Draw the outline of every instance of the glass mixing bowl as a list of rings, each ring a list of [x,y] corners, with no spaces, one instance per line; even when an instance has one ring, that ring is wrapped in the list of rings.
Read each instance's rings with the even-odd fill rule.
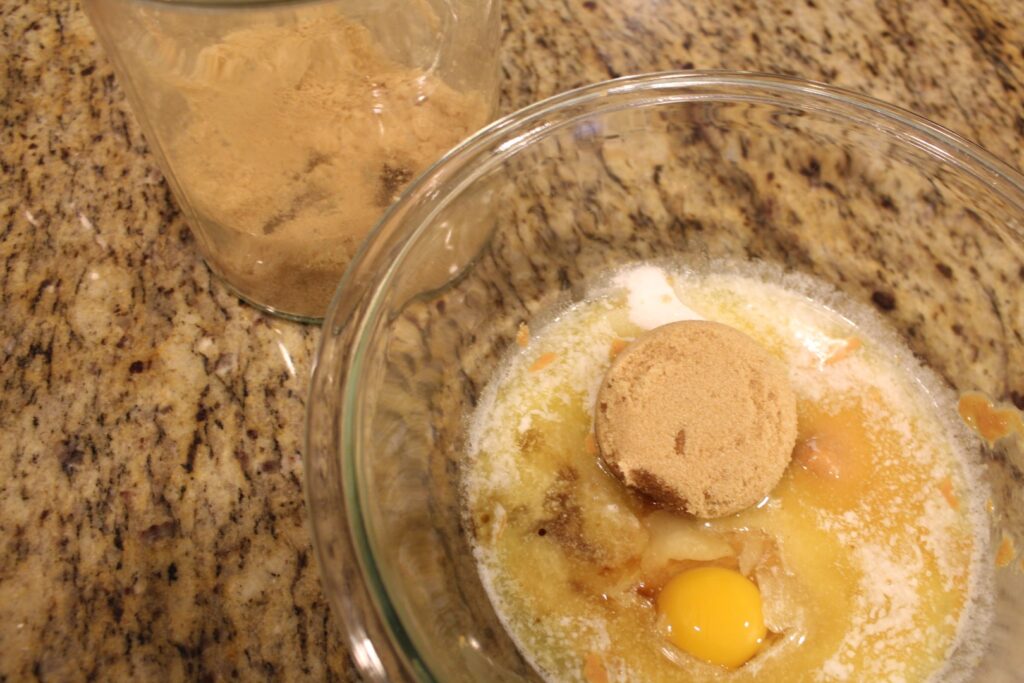
[[[646,259],[756,259],[815,276],[882,313],[917,355],[956,391],[979,390],[998,400],[1024,404],[1024,178],[982,149],[912,114],[865,97],[816,83],[772,76],[692,72],[619,79],[554,97],[496,122],[453,151],[416,181],[382,220],[346,273],[325,322],[308,408],[306,467],[308,502],[324,589],[340,621],[355,664],[366,680],[508,681],[540,680],[501,626],[480,582],[460,508],[460,464],[466,443],[465,418],[523,322],[546,307],[579,298],[587,278],[620,264]],[[1024,577],[1017,559],[996,574],[998,610],[976,681],[1012,681],[1024,667]],[[993,494],[992,534],[1024,542],[1023,438],[1013,436],[982,452]]]

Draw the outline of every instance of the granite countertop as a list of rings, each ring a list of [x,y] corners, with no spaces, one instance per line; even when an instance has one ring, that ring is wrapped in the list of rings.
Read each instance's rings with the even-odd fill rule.
[[[301,446],[305,391],[319,329],[274,319],[242,304],[211,277],[143,139],[110,67],[78,5],[31,1],[0,6],[0,118],[0,261],[0,378],[0,680],[31,680],[356,678],[320,588],[305,519]],[[875,3],[752,1],[637,2],[507,0],[502,48],[505,112],[576,85],[627,74],[665,69],[724,68],[779,72],[832,82],[909,108],[977,141],[1018,168],[1024,167],[1024,4],[1010,0],[879,0]]]

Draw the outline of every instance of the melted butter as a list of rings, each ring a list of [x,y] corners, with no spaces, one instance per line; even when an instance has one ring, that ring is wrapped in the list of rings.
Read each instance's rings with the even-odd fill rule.
[[[812,478],[802,484],[808,491],[818,493],[816,503],[826,509],[848,509],[866,496],[873,474],[871,470],[873,445],[867,433],[865,410],[857,402],[833,412],[826,412],[814,403],[805,401],[798,409],[798,439],[793,455],[793,461],[799,469],[791,476]]]
[[[991,400],[983,394],[978,392],[966,392],[960,398],[958,404],[958,411],[964,422],[980,435],[991,445],[998,440],[1016,432],[1024,436],[1024,417],[1016,408],[995,406]]]
[[[971,484],[971,475],[932,400],[870,335],[802,296],[748,278],[725,276],[698,281],[681,279],[679,298],[702,315],[742,329],[790,363],[798,396],[799,438],[794,460],[780,484],[761,505],[726,518],[704,521],[656,510],[631,495],[602,470],[594,452],[591,408],[594,390],[611,360],[609,351],[641,331],[629,320],[627,299],[610,294],[575,307],[535,333],[484,395],[471,435],[473,454],[465,490],[482,576],[498,612],[520,648],[547,680],[593,680],[596,671],[609,680],[876,680],[893,676],[923,681],[936,672],[977,616],[972,610],[972,577],[982,556],[991,560],[981,529],[985,496]],[[752,661],[731,672],[690,658],[668,645],[653,605],[661,586],[684,569],[709,565],[737,569],[759,584],[770,636]],[[549,353],[559,360],[533,369]]]
[[[995,565],[1000,568],[1004,568],[1009,566],[1016,554],[1015,544],[1010,536],[1004,536],[1001,541],[996,551],[995,560]]]

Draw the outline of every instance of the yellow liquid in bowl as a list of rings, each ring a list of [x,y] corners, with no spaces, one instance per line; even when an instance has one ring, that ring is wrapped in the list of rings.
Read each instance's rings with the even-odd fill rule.
[[[925,680],[969,667],[988,619],[987,525],[984,510],[985,494],[967,454],[972,444],[949,401],[891,335],[869,323],[856,326],[818,300],[834,296],[808,283],[767,271],[702,275],[657,270],[672,294],[656,291],[657,301],[612,284],[533,330],[489,385],[471,421],[465,499],[481,575],[497,611],[513,639],[543,677],[553,681],[770,681]],[[729,517],[706,521],[657,509],[627,491],[601,468],[592,436],[595,391],[614,354],[666,310],[681,302],[702,316],[741,329],[787,363],[798,400],[799,435],[793,462],[780,483],[760,505]],[[758,587],[767,634],[751,658],[732,669],[678,649],[657,604],[662,588],[675,577],[696,567],[720,567],[744,575]],[[708,652],[734,652],[728,631]],[[652,268],[648,267],[634,282],[650,282]],[[727,604],[732,596],[724,593],[709,602]]]

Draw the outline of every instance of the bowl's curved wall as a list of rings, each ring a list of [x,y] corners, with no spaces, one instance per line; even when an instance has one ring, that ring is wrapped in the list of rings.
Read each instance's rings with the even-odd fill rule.
[[[922,359],[957,391],[973,389],[1024,405],[1024,236],[1024,180],[981,151],[913,116],[847,93],[783,78],[697,73],[627,80],[564,95],[498,122],[451,154],[416,184],[387,216],[347,276],[328,316],[310,403],[307,470],[311,514],[327,593],[349,629],[362,669],[371,678],[400,675],[397,660],[405,661],[405,675],[438,680],[519,680],[536,678],[500,626],[477,577],[459,504],[459,476],[466,416],[521,323],[555,301],[580,296],[583,283],[611,267],[640,259],[668,259],[698,266],[719,258],[765,260],[818,277],[882,313]],[[998,624],[979,679],[1010,681],[1024,666],[1024,651],[1012,645],[1024,635],[1024,613],[1008,601],[1024,593],[1024,576],[1001,571]],[[1024,506],[1020,485],[1024,456],[1019,438],[987,451],[998,510],[993,525],[1024,540]]]

